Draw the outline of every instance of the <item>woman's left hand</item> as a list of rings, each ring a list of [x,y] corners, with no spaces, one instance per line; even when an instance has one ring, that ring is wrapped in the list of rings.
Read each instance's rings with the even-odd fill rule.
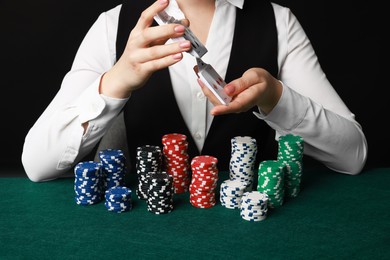
[[[204,93],[215,106],[211,111],[211,115],[219,115],[233,113],[238,113],[247,111],[254,106],[258,106],[264,114],[270,113],[280,99],[282,92],[282,83],[271,75],[269,72],[261,68],[251,68],[244,73],[241,78],[236,79],[227,84],[224,88],[225,93],[232,97],[232,101],[227,105],[222,105],[208,88],[198,79],[198,82]]]

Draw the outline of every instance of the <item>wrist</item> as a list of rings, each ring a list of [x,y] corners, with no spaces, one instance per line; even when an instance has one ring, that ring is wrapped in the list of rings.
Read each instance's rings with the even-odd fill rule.
[[[114,73],[112,70],[105,72],[101,77],[99,88],[99,93],[108,97],[120,99],[122,99],[130,97],[131,93],[126,87],[123,87],[123,84],[120,82],[119,77],[115,76],[115,71]]]
[[[266,115],[270,113],[278,103],[281,97],[283,90],[283,85],[281,81],[275,79],[275,83],[273,89],[268,97],[266,97],[267,102],[264,102],[264,104],[258,105],[258,106],[262,113]]]

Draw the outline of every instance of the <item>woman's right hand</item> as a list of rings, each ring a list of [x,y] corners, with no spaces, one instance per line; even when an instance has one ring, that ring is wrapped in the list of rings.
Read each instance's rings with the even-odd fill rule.
[[[178,62],[183,58],[183,52],[189,51],[192,48],[190,42],[186,40],[165,44],[168,39],[178,37],[183,35],[185,27],[179,24],[169,24],[151,27],[155,15],[166,8],[169,4],[169,0],[158,0],[143,11],[136,25],[131,32],[124,51],[121,57],[113,67],[103,75],[100,87],[100,93],[113,98],[126,98],[130,96],[133,91],[143,86],[153,72],[165,68]]]

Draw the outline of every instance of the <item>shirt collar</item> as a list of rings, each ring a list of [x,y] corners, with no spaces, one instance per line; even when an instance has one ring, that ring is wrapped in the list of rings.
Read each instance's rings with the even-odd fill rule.
[[[241,9],[242,9],[244,4],[244,0],[226,0],[226,1],[235,6]]]

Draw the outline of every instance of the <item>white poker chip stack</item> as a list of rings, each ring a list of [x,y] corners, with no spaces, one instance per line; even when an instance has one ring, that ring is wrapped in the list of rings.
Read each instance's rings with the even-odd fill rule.
[[[268,201],[269,199],[267,194],[257,191],[250,191],[252,192],[248,192],[244,193],[241,199],[240,216],[245,220],[253,222],[261,221],[265,219],[266,219],[268,211]]]
[[[246,183],[240,180],[236,179],[230,180],[232,179],[227,179],[222,182],[220,188],[220,199],[221,205],[229,209],[239,209],[241,205],[241,198],[246,188]]]
[[[246,191],[251,191],[253,186],[255,173],[256,173],[255,164],[257,152],[257,143],[255,138],[248,136],[237,136],[231,139],[231,156],[229,168],[229,179],[237,179],[242,181],[246,183]]]

